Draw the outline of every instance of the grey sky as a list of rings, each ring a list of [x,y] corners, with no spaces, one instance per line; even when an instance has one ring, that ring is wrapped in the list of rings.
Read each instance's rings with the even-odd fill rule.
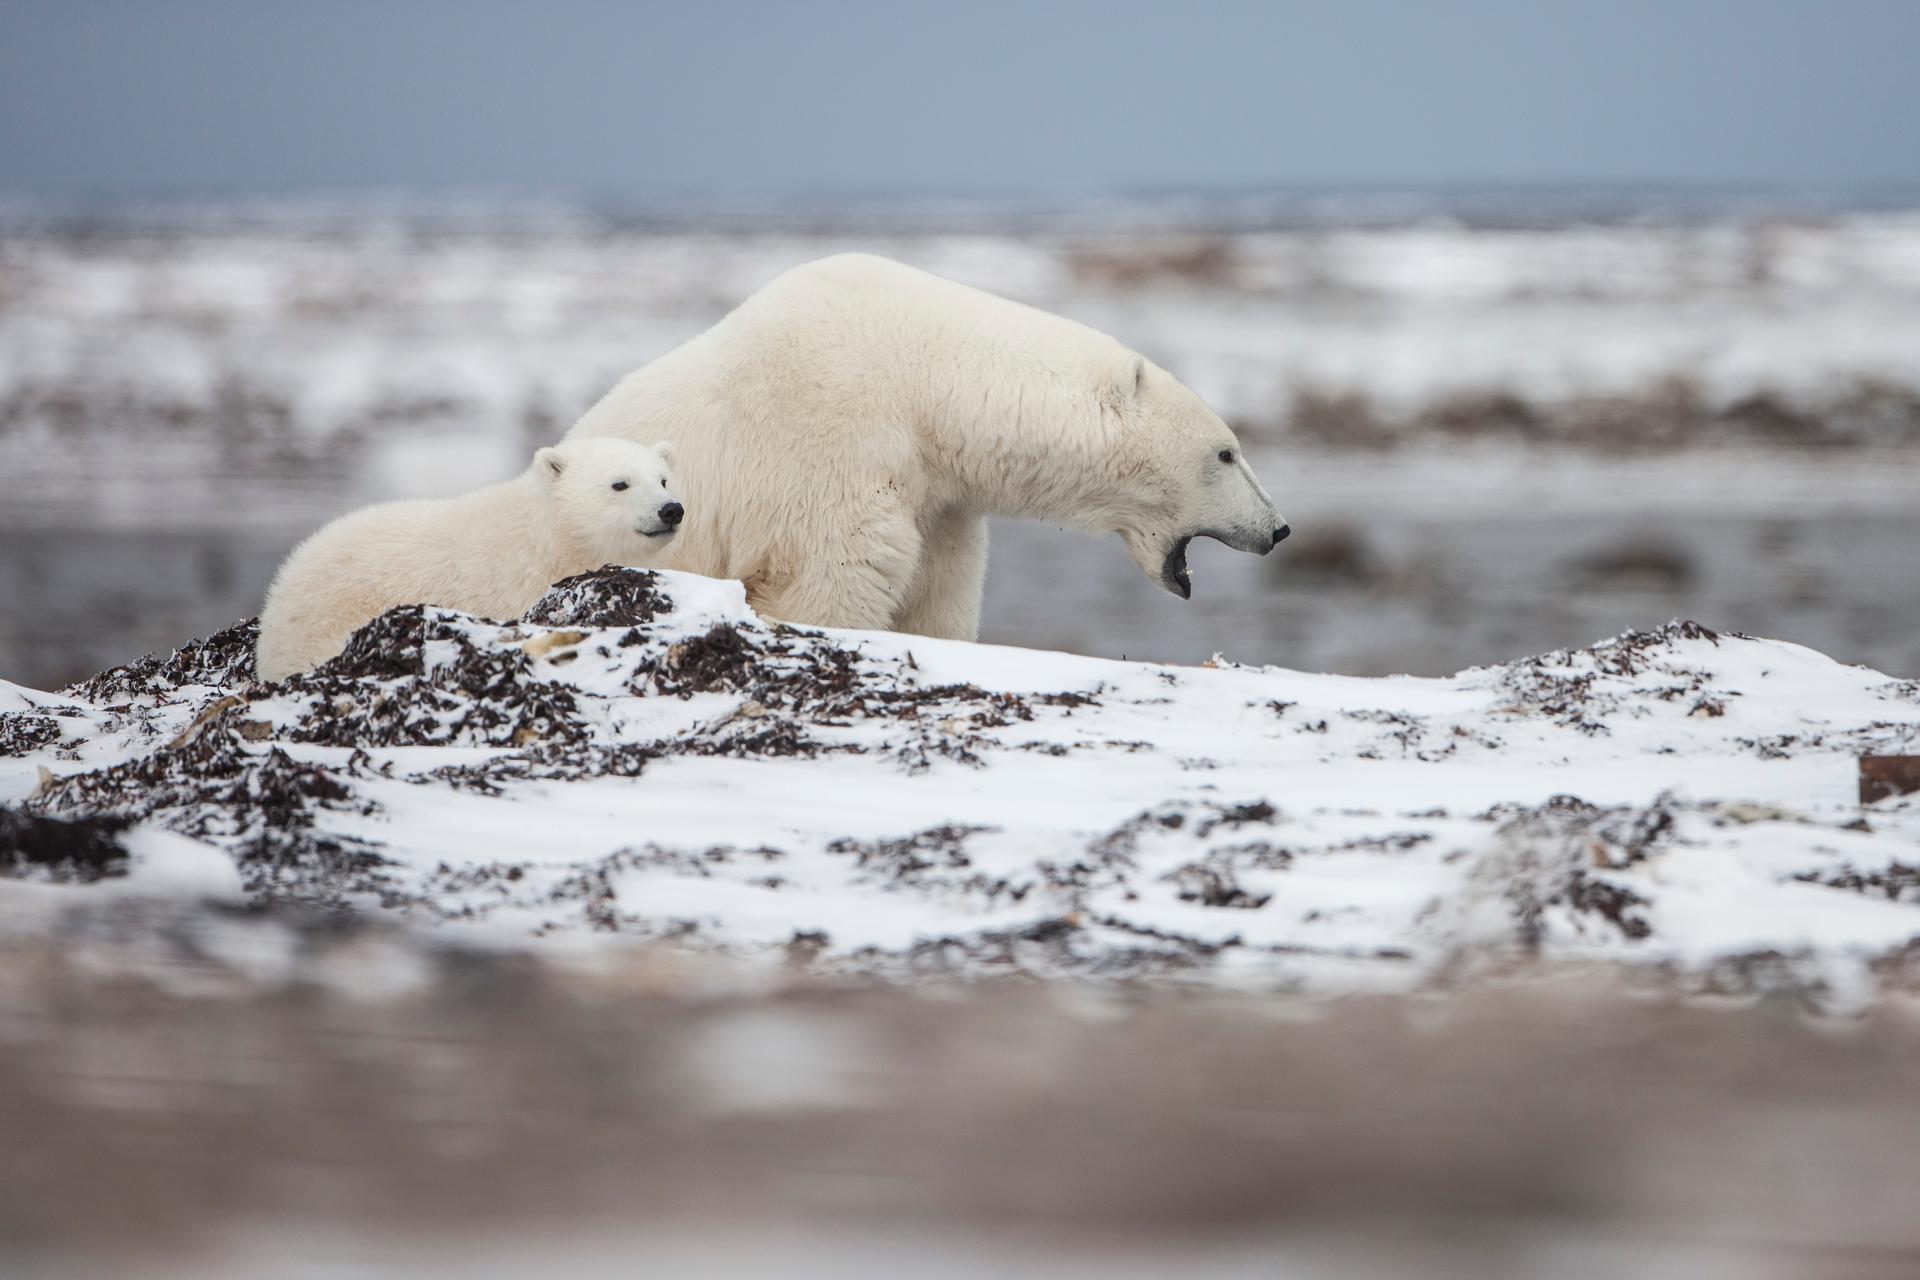
[[[489,4],[481,0],[5,0],[0,6],[0,192],[16,195],[380,186],[675,193],[813,191],[1063,192],[1196,185],[1632,182],[1853,184],[1920,181],[1920,0],[1409,0],[955,3],[603,3],[581,0]]]

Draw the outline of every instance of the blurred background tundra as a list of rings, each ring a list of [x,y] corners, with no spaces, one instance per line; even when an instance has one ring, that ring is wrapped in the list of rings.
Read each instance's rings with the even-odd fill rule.
[[[995,528],[984,637],[1010,643],[1188,663],[1221,649],[1239,660],[1357,673],[1442,673],[1681,617],[1800,642],[1901,675],[1920,672],[1920,267],[1920,212],[1711,194],[1483,192],[1084,199],[1042,206],[994,201],[837,202],[815,209],[368,200],[118,208],[80,220],[28,206],[0,238],[0,525],[10,551],[0,571],[0,670],[27,683],[58,684],[253,614],[278,557],[327,516],[380,497],[448,494],[512,474],[625,372],[700,331],[783,267],[846,248],[877,251],[1108,329],[1186,379],[1239,430],[1299,537],[1263,561],[1205,544],[1195,552],[1196,598],[1185,605],[1140,580],[1117,546],[1034,525]]]

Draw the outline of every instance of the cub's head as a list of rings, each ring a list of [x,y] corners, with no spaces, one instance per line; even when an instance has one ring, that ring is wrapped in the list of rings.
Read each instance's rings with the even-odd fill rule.
[[[672,477],[672,447],[664,442],[649,447],[614,437],[594,437],[542,448],[534,454],[533,473],[551,497],[556,519],[564,530],[613,556],[626,556],[628,564],[664,552],[678,530],[685,513]]]
[[[1115,504],[1114,521],[1132,559],[1150,580],[1184,599],[1192,594],[1185,550],[1194,538],[1212,538],[1238,550],[1266,555],[1291,532],[1252,470],[1234,433],[1198,396],[1166,372],[1130,352],[1113,381],[1107,407],[1120,418],[1126,469],[1119,486],[1125,497]]]

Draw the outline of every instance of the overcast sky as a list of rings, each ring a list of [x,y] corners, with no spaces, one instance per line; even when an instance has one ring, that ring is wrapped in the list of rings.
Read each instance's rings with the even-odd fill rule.
[[[682,4],[436,0],[0,0],[0,191],[15,196],[379,187],[665,194],[872,191],[1059,193],[1195,186],[1652,182],[1828,184],[1915,183],[1920,168],[1920,0],[1388,0],[964,3],[687,0]]]

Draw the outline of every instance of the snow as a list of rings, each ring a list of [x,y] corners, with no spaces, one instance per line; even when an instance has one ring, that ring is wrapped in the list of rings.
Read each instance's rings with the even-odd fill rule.
[[[1920,751],[1920,685],[1834,662],[1809,648],[1682,625],[1441,678],[1360,678],[1231,664],[1171,667],[908,636],[771,627],[753,616],[737,583],[609,570],[557,587],[541,623],[491,624],[443,610],[400,610],[370,627],[346,666],[275,686],[248,681],[245,631],[54,695],[0,686],[0,716],[57,715],[61,735],[0,762],[0,803],[52,817],[128,817],[129,875],[88,885],[0,882],[10,917],[95,895],[317,903],[395,922],[404,941],[327,981],[371,993],[412,990],[407,947],[457,945],[587,956],[661,942],[760,968],[886,979],[1063,978],[1331,997],[1588,969],[1680,994],[1789,992],[1839,1010],[1868,1003],[1920,934],[1920,888],[1899,876],[1920,836],[1920,803],[1856,803],[1855,757]],[[242,972],[283,973],[286,941],[251,923],[209,945]],[[569,621],[635,592],[642,603],[612,626]]]
[[[296,460],[349,454],[365,495],[454,492],[466,475],[422,472],[394,429],[465,440],[478,455],[466,470],[498,475],[499,461],[555,434],[622,375],[708,326],[754,289],[796,263],[848,249],[879,252],[1104,328],[1177,372],[1228,418],[1257,436],[1283,435],[1295,395],[1358,396],[1391,418],[1457,395],[1508,394],[1543,411],[1574,397],[1651,395],[1671,383],[1696,388],[1709,413],[1758,395],[1811,404],[1864,387],[1919,394],[1920,214],[1908,211],[1850,213],[1803,223],[1781,218],[1506,229],[1445,223],[1239,231],[1157,229],[853,233],[622,231],[562,218],[527,227],[391,226],[374,217],[309,228],[185,221],[157,236],[133,227],[93,238],[29,232],[0,237],[0,401],[11,429],[0,434],[0,493],[50,516],[79,508],[100,521],[208,520],[207,512],[154,510],[154,472],[235,473],[253,481],[221,519],[272,522],[285,495],[264,493],[259,475]],[[96,480],[84,492],[47,493],[81,467]],[[137,472],[112,445],[132,431],[142,439]]]

